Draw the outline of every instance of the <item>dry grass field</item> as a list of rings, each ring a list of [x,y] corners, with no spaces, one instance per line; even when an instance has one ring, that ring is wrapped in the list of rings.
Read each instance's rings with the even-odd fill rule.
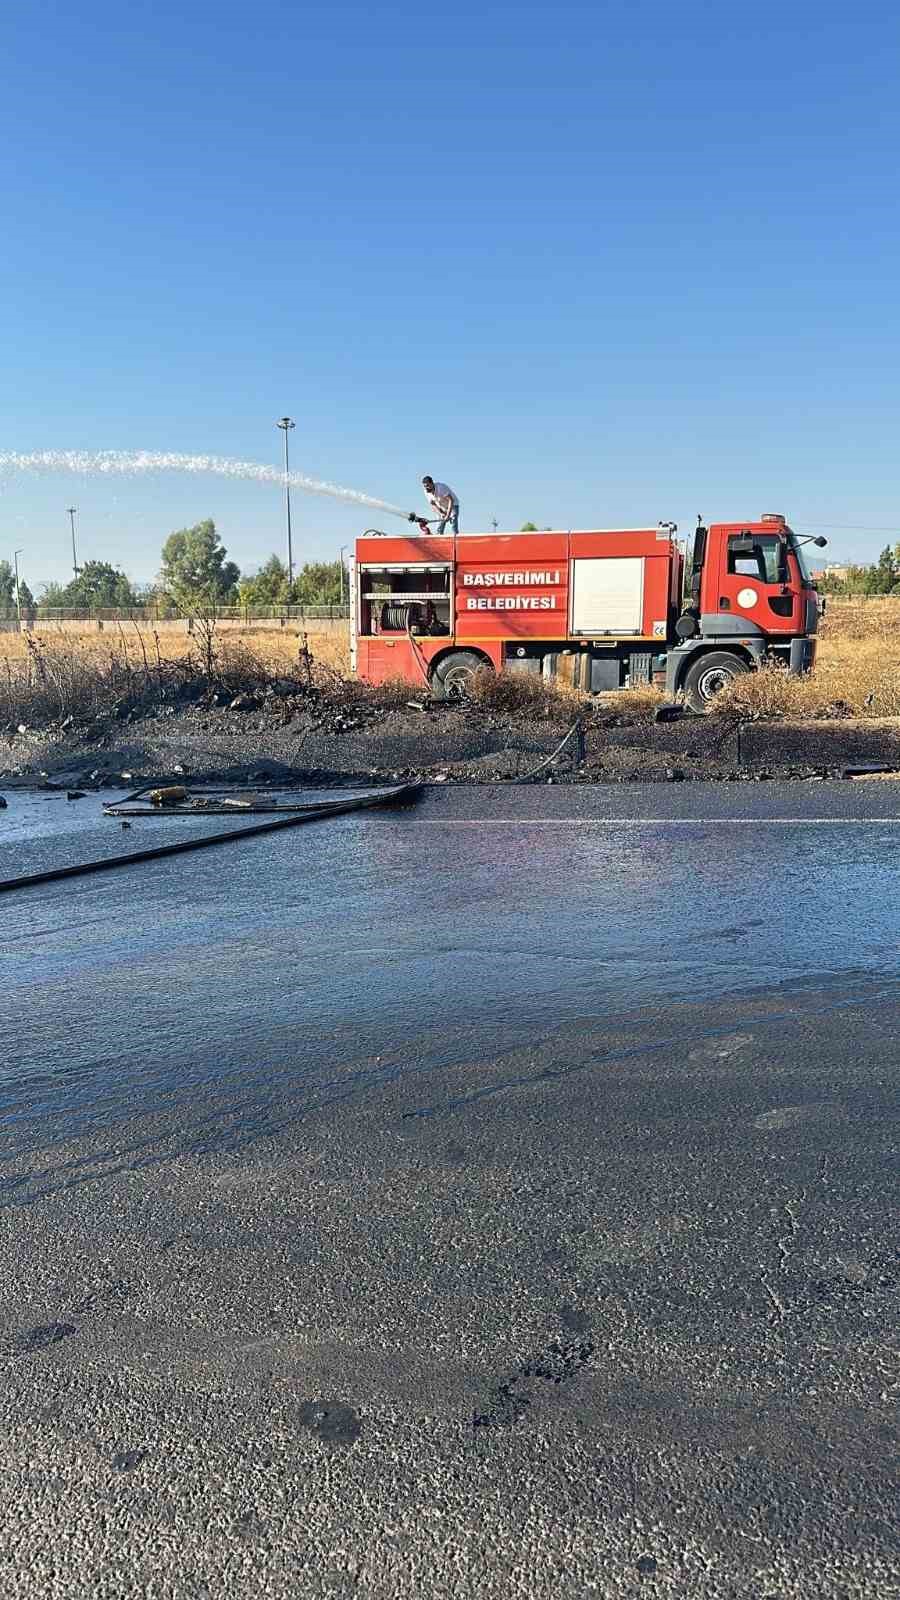
[[[38,726],[71,718],[79,722],[138,701],[149,703],[207,687],[213,679],[216,689],[234,692],[262,686],[271,676],[308,675],[311,663],[304,653],[304,637],[286,629],[263,631],[224,629],[208,634],[200,627],[194,634],[107,623],[102,633],[97,630],[76,633],[38,625],[33,632],[0,634],[0,725]],[[350,661],[345,636],[320,634],[309,638],[310,657],[327,670],[325,676],[338,684]]]
[[[837,716],[885,717],[900,716],[900,599],[844,600],[829,598],[823,621],[815,670],[808,678],[800,679],[774,669],[749,674],[721,697],[721,709],[751,716],[814,717],[830,713]]]
[[[101,634],[96,628],[82,632],[61,631],[50,625],[42,626],[39,621],[31,634],[5,633],[0,636],[0,660],[23,661],[27,659],[29,638],[54,655],[68,654],[107,660],[111,654],[127,657],[135,668],[143,663],[142,643],[150,663],[156,663],[157,644],[163,661],[180,661],[191,655],[201,660],[202,642],[198,635],[164,629],[155,634],[152,626],[140,627],[126,623],[119,625],[107,622]],[[227,653],[229,649],[249,648],[270,671],[288,671],[297,661],[302,649],[303,637],[296,629],[284,628],[242,630],[229,628],[216,633],[216,648]],[[345,634],[318,634],[311,632],[307,635],[310,653],[324,664],[336,670],[349,672],[349,644]]]
[[[848,601],[830,599],[824,620],[815,672],[807,679],[796,679],[774,668],[747,675],[721,697],[720,710],[755,717],[900,716],[900,599]],[[103,632],[65,633],[38,624],[32,635],[0,634],[0,674],[7,680],[19,678],[29,653],[29,638],[69,680],[78,673],[79,662],[88,670],[109,670],[113,662],[131,672],[141,672],[145,653],[151,670],[157,665],[157,645],[162,662],[185,662],[189,656],[202,668],[203,642],[197,635],[166,631],[107,623]],[[270,672],[288,672],[301,658],[304,636],[294,628],[265,630],[219,630],[215,647],[221,663],[237,673],[241,656],[257,658]],[[309,651],[316,661],[338,673],[349,673],[349,649],[345,633],[319,634],[308,632]],[[501,685],[484,684],[477,698],[506,709],[527,680],[506,681]]]

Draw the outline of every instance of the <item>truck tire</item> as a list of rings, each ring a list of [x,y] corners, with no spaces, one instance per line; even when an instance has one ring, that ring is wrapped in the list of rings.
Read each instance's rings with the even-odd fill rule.
[[[683,682],[683,690],[688,703],[695,712],[705,712],[719,692],[738,677],[749,672],[750,668],[745,658],[729,651],[718,651],[701,655],[688,669]]]
[[[477,652],[461,650],[451,652],[440,661],[434,670],[432,685],[435,699],[449,700],[465,698],[469,691],[473,679],[476,673],[490,664]]]

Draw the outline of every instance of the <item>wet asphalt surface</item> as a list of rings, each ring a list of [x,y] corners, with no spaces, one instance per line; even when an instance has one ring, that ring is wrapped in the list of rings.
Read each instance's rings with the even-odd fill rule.
[[[1,897],[6,1037],[0,1088],[1,1593],[24,1595],[826,1596],[897,1595],[897,1179],[900,783],[430,790],[416,808],[335,819],[265,838]],[[11,792],[0,820],[0,877],[223,825],[151,819],[126,832],[99,816],[99,802]]]

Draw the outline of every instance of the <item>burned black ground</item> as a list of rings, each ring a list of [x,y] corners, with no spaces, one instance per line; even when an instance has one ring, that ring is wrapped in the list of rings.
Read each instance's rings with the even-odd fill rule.
[[[275,685],[257,693],[240,693],[225,702],[218,692],[145,707],[128,705],[85,721],[8,729],[0,745],[0,784],[54,782],[96,787],[185,775],[199,782],[275,782],[307,785],[407,779],[485,784],[516,782],[594,783],[764,780],[768,778],[812,779],[840,775],[850,762],[874,761],[900,767],[900,728],[893,722],[740,723],[718,716],[681,716],[673,721],[654,721],[652,711],[631,712],[624,695],[621,706],[564,707],[550,717],[525,711],[500,713],[470,705],[416,707],[400,697],[355,693],[348,699]],[[574,740],[548,762],[578,715],[584,718],[583,756]]]

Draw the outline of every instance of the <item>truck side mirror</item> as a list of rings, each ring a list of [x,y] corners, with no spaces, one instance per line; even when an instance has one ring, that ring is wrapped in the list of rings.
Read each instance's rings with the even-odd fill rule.
[[[729,552],[735,556],[754,556],[756,548],[753,537],[740,537],[729,540]]]

